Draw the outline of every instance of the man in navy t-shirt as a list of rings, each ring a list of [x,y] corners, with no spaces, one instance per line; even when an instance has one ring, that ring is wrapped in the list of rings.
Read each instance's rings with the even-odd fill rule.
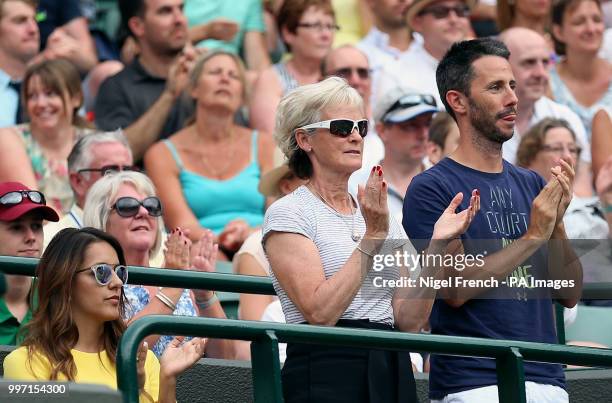
[[[566,307],[573,307],[580,297],[582,282],[582,269],[567,241],[562,218],[571,198],[574,170],[568,163],[561,160],[553,170],[555,178],[547,184],[535,172],[515,167],[502,159],[502,144],[513,136],[516,114],[515,80],[508,62],[509,52],[501,42],[489,39],[479,39],[455,44],[440,63],[436,74],[439,91],[446,108],[458,123],[461,135],[458,150],[432,168],[415,177],[408,189],[403,208],[403,226],[416,247],[425,250],[432,236],[434,224],[458,192],[465,195],[458,211],[468,208],[469,194],[480,193],[480,210],[460,240],[451,241],[446,248],[446,253],[482,256],[482,264],[459,270],[458,265],[444,269],[445,277],[479,280],[496,279],[496,285],[471,288],[453,283],[454,289],[442,291],[434,304],[430,318],[432,333],[439,334],[556,343],[552,297],[556,298]],[[495,361],[487,359],[433,355],[431,359],[430,397],[435,400],[447,399],[456,402],[496,402],[498,397]],[[524,366],[528,401],[568,401],[561,365],[526,362]],[[550,288],[517,287],[533,279],[564,279],[572,285],[561,294]],[[546,248],[557,248],[553,256],[563,256],[554,262],[558,272],[551,276]]]

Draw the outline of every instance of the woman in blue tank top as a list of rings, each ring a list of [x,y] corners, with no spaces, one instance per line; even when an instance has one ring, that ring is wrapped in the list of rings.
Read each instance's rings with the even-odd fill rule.
[[[273,149],[272,136],[234,125],[234,115],[245,101],[246,93],[244,69],[238,57],[230,53],[218,51],[206,55],[197,62],[192,71],[190,79],[191,94],[196,104],[195,120],[193,124],[151,147],[144,157],[145,168],[156,186],[165,208],[164,221],[169,228],[179,227],[189,229],[191,239],[200,239],[205,229],[211,229],[217,237],[221,249],[228,255],[237,250],[253,228],[260,226],[263,220],[265,198],[257,190],[261,173],[271,168]]]

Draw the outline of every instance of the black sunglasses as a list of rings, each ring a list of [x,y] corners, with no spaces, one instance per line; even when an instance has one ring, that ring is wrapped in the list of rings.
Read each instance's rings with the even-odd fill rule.
[[[368,132],[368,120],[364,119],[356,121],[348,119],[332,119],[311,124],[298,128],[299,129],[308,130],[320,128],[330,129],[329,130],[332,135],[344,138],[350,136],[354,129],[357,128],[359,134],[362,138],[366,136]]]
[[[5,194],[0,197],[0,205],[16,205],[21,203],[26,196],[31,201],[36,204],[46,205],[46,202],[44,196],[41,192],[37,191],[29,190],[23,190],[19,191],[12,191]]]
[[[91,168],[81,169],[77,171],[77,173],[90,172],[100,172],[102,176],[109,174],[118,172],[123,171],[141,171],[138,167],[130,165],[118,165],[106,165],[100,168]]]
[[[83,271],[91,270],[93,273],[96,281],[100,286],[104,286],[109,284],[112,278],[113,270],[123,284],[126,284],[128,279],[128,268],[123,265],[117,265],[113,267],[113,265],[104,263],[105,264],[99,264],[83,269],[77,270],[76,273],[85,272]]]
[[[431,14],[434,18],[439,19],[447,18],[452,10],[458,18],[465,18],[469,17],[470,13],[470,8],[466,5],[458,5],[451,7],[440,5],[439,5],[426,8],[419,13],[419,15]]]
[[[148,197],[141,201],[132,197],[120,197],[111,208],[117,211],[117,214],[122,217],[132,217],[137,214],[141,205],[145,208],[150,216],[157,217],[162,216],[162,207],[160,199],[156,197]]]
[[[360,79],[365,80],[370,78],[370,69],[362,67],[355,68],[348,67],[344,68],[341,68],[332,73],[331,75],[340,77],[346,79],[350,78],[355,71]]]

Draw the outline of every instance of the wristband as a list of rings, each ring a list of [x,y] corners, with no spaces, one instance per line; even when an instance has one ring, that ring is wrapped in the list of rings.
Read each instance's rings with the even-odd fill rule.
[[[609,204],[604,207],[604,212],[607,214],[612,213],[612,204]]]
[[[214,294],[213,292],[213,296],[207,300],[203,301],[198,301],[196,298],[196,305],[197,305],[199,309],[204,310],[208,308],[218,301],[219,301],[218,297],[215,292]]]
[[[154,296],[158,299],[165,305],[173,312],[175,311],[177,307],[176,306],[169,297],[162,292],[163,287],[159,287],[158,290],[157,294]]]

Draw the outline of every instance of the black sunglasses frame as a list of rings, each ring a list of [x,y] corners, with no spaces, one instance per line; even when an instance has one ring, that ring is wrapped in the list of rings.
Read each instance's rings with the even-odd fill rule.
[[[132,217],[138,214],[140,206],[144,207],[149,215],[153,217],[158,217],[162,216],[163,212],[161,201],[158,197],[153,196],[145,198],[141,201],[133,197],[121,197],[117,199],[111,208],[116,211],[118,215],[125,218]],[[151,200],[156,201],[156,205],[152,206],[149,202]],[[133,203],[131,205],[127,206],[123,204],[127,202]]]
[[[77,173],[94,172],[100,172],[102,176],[108,175],[108,174],[117,172],[126,171],[131,171],[140,172],[140,170],[137,166],[131,165],[124,165],[112,164],[110,165],[106,165],[100,168],[86,168],[78,170]]]
[[[46,205],[46,201],[43,193],[33,190],[21,190],[19,191],[11,191],[4,194],[0,197],[0,205],[9,206],[13,205],[17,205],[23,202],[25,196],[33,203],[42,205]],[[11,201],[6,199],[10,197],[18,195],[19,200]]]

